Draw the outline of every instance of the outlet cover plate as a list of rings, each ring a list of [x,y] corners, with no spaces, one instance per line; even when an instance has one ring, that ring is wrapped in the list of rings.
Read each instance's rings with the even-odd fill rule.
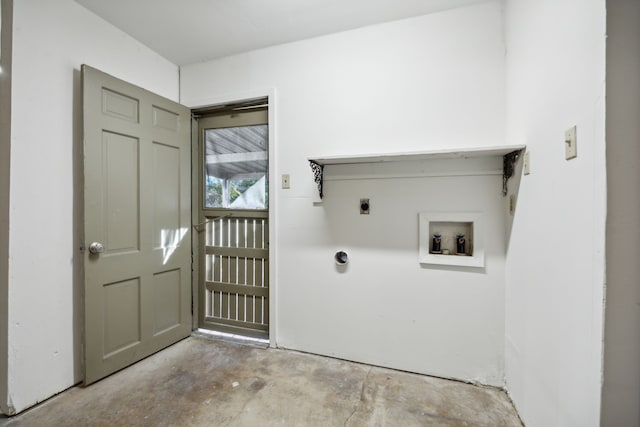
[[[281,183],[282,189],[290,189],[290,175],[288,174],[283,174],[281,177]]]

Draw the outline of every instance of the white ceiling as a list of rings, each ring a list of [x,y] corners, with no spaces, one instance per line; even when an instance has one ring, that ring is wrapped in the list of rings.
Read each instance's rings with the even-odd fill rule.
[[[184,65],[265,47],[357,28],[369,25],[411,17],[488,1],[486,0],[107,0],[75,0],[79,3],[157,52],[175,64]]]

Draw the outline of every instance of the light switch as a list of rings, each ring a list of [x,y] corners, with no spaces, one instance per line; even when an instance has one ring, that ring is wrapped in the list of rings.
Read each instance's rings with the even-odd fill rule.
[[[524,164],[523,168],[524,170],[524,175],[529,175],[530,173],[530,152],[528,151],[526,151],[524,155]]]
[[[577,157],[577,130],[575,125],[565,131],[565,154],[566,160],[572,159]]]
[[[281,177],[281,183],[282,189],[290,189],[290,175],[288,174],[283,174]]]

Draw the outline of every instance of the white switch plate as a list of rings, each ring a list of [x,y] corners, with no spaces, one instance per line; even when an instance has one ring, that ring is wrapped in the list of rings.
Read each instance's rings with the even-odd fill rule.
[[[290,189],[290,175],[288,174],[283,174],[281,178],[282,189]]]
[[[530,173],[530,152],[528,151],[526,151],[524,155],[524,164],[523,168],[524,170],[524,175],[529,175]]]
[[[577,157],[577,129],[575,125],[565,131],[565,154],[566,160],[572,159]]]

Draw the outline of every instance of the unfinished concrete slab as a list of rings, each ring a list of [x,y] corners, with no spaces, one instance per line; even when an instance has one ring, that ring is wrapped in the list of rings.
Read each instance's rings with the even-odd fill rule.
[[[20,415],[0,421],[0,425],[17,426],[339,426],[522,426],[518,416],[506,394],[501,390],[397,371],[287,350],[266,349],[196,337],[190,337],[130,367],[86,388],[75,387]]]

